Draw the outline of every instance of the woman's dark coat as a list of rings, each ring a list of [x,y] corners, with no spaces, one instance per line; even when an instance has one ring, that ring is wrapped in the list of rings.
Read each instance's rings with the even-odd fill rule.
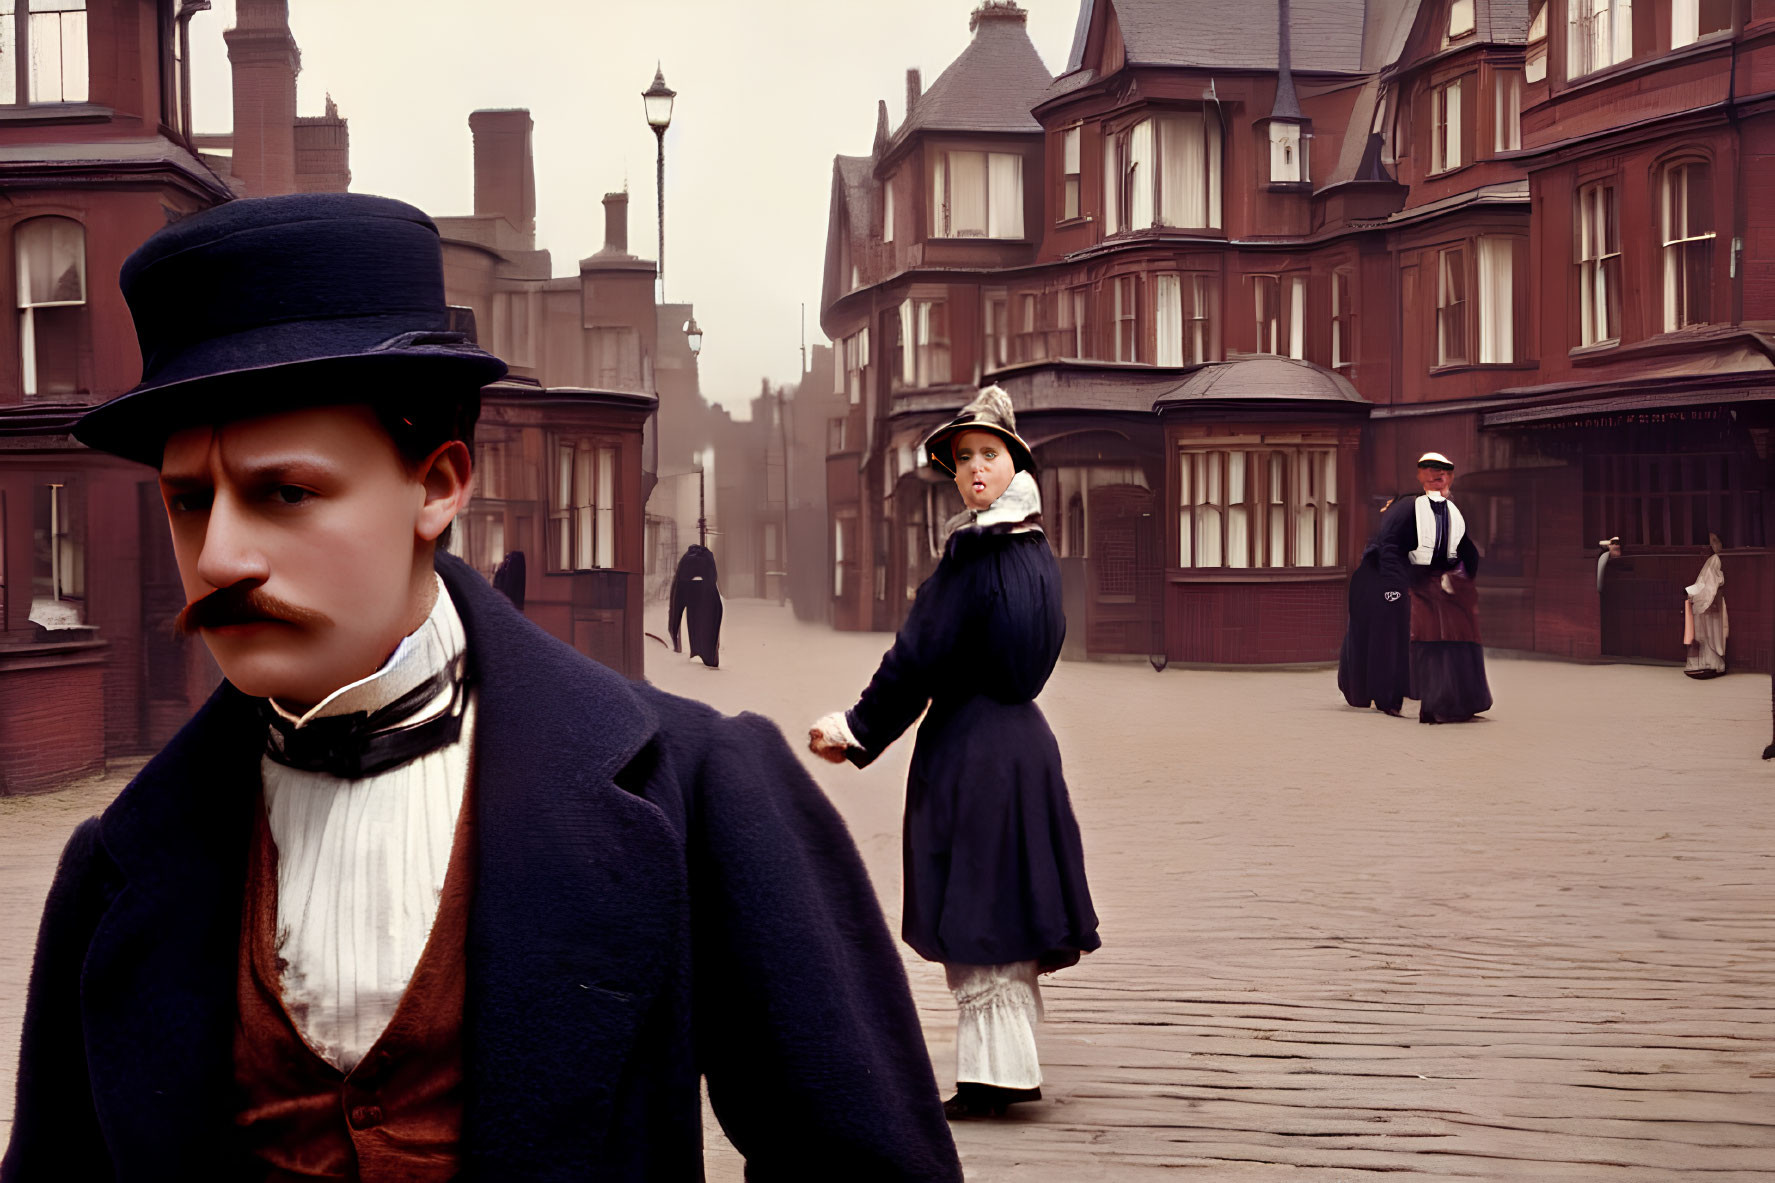
[[[1339,660],[1339,688],[1350,705],[1366,708],[1371,704],[1397,714],[1410,690],[1409,632],[1410,628],[1410,572],[1406,554],[1417,545],[1413,495],[1396,498],[1383,513],[1380,527],[1369,542],[1351,578],[1348,594],[1349,621]]]
[[[700,1076],[752,1179],[959,1180],[961,1176],[899,957],[846,827],[766,719],[733,717],[625,680],[543,633],[467,567],[446,555],[438,565],[466,627],[478,694],[475,757],[478,856],[467,942],[465,1178],[494,1180],[701,1180]],[[259,799],[262,729],[251,701],[226,684],[99,818],[80,825],[64,853],[44,914],[25,1016],[15,1124],[0,1180],[222,1180],[251,1177],[232,1155],[232,1053],[239,923],[248,840]]]
[[[706,666],[717,667],[719,659],[719,638],[723,609],[718,587],[717,568],[713,554],[704,545],[692,544],[681,558],[675,572],[669,602],[669,632],[675,653],[681,650],[680,624],[687,613],[692,657],[700,657]]]
[[[859,767],[872,761],[930,707],[919,729],[908,782],[904,832],[904,940],[925,959],[951,964],[998,964],[1035,959],[1048,969],[1068,965],[1101,944],[1085,875],[1080,835],[1067,792],[1056,742],[1034,700],[1055,667],[1065,632],[1059,569],[1041,532],[974,527],[955,532],[937,569],[920,588],[906,622],[847,720],[862,749],[851,753]]]

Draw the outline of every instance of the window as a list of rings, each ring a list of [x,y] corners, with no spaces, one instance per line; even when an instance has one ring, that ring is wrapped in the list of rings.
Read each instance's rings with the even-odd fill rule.
[[[933,164],[932,234],[936,237],[982,237],[1000,239],[1023,239],[1022,157],[1014,154],[958,151],[936,152]]]
[[[80,626],[84,620],[84,542],[83,515],[71,488],[61,482],[36,485],[33,500],[33,554],[30,621],[50,630]]]
[[[847,417],[833,417],[828,420],[828,455],[837,455],[846,451],[846,437]]]
[[[642,388],[642,367],[639,332],[631,327],[595,327],[588,330],[589,366],[593,388],[608,390],[633,390]]]
[[[1567,0],[1568,33],[1567,38],[1567,78],[1573,79],[1627,60],[1633,53],[1631,0]]]
[[[550,511],[550,570],[558,572],[613,568],[616,563],[616,527],[617,447],[592,437],[555,439],[555,465]]]
[[[1671,9],[1672,16],[1671,45],[1672,49],[1696,42],[1703,37],[1730,30],[1732,23],[1731,0],[1672,0]]]
[[[1354,328],[1353,273],[1350,268],[1337,268],[1332,275],[1331,329],[1331,364],[1333,369],[1347,371],[1353,362]]]
[[[11,74],[11,78],[0,77],[0,105],[20,101],[34,104],[86,102],[89,96],[86,0],[25,0],[27,7],[21,11],[18,0],[0,0],[0,72]]]
[[[1305,359],[1305,318],[1308,284],[1306,275],[1289,276],[1288,291],[1289,348],[1287,356],[1296,359]]]
[[[1330,567],[1340,565],[1336,450],[1332,448],[1255,449],[1179,451],[1179,566],[1186,568]]]
[[[1466,363],[1469,359],[1467,348],[1467,288],[1465,251],[1461,247],[1439,251],[1437,322],[1437,365],[1442,366]]]
[[[1168,274],[1155,277],[1154,298],[1157,348],[1156,363],[1162,366],[1197,365],[1216,359],[1218,350],[1214,323],[1217,288],[1214,276],[1202,273],[1180,275]]]
[[[1449,11],[1448,39],[1453,40],[1473,33],[1475,29],[1475,0],[1452,0]]]
[[[1251,276],[1255,322],[1254,352],[1276,354],[1280,352],[1281,338],[1280,277],[1271,275]]]
[[[1611,183],[1598,183],[1579,190],[1578,242],[1576,252],[1580,284],[1580,339],[1583,346],[1612,342],[1619,338],[1621,317],[1621,260],[1616,187]]]
[[[1526,83],[1539,83],[1547,77],[1547,0],[1539,0],[1535,7],[1528,32],[1524,76]]]
[[[1433,98],[1432,173],[1440,173],[1459,168],[1463,165],[1462,100],[1465,79],[1459,79],[1434,89]]]
[[[1018,362],[1042,361],[1048,357],[1048,344],[1041,315],[1043,298],[1035,293],[1023,293],[1017,299],[1017,317],[1014,356]]]
[[[1584,523],[1587,539],[1619,535],[1627,546],[1706,546],[1709,532],[1717,533],[1728,547],[1760,547],[1766,544],[1759,475],[1741,450],[1720,450],[1726,441],[1696,425],[1664,423],[1630,428],[1623,453],[1587,456],[1583,463]]]
[[[1711,271],[1714,246],[1714,228],[1710,166],[1700,161],[1667,166],[1662,175],[1662,241],[1664,284],[1664,330],[1669,331],[1711,321]]]
[[[899,319],[900,349],[900,369],[898,385],[906,387],[922,387],[945,384],[951,381],[949,322],[946,301],[934,299],[909,299],[901,303]]]
[[[84,229],[78,222],[62,217],[37,217],[19,224],[15,233],[15,254],[20,314],[21,365],[23,393],[28,396],[69,394],[79,389],[78,364],[86,298]]]
[[[868,327],[864,327],[856,333],[844,338],[841,347],[840,357],[843,368],[842,388],[852,406],[861,403],[866,384],[866,372],[870,363]]]
[[[833,598],[842,598],[845,594],[845,573],[848,556],[847,543],[851,527],[855,521],[848,523],[844,517],[834,518],[833,549]]]
[[[985,373],[1000,369],[1009,364],[1010,343],[1009,326],[1009,297],[1001,290],[987,292],[983,298],[983,338],[982,367]]]
[[[1515,239],[1501,236],[1483,236],[1478,239],[1477,253],[1479,290],[1479,363],[1484,364],[1508,364],[1516,361],[1514,342],[1515,312],[1514,263]]]
[[[883,182],[882,189],[883,212],[882,243],[891,243],[894,239],[895,206],[894,189],[891,179]]]
[[[1066,358],[1084,358],[1089,356],[1089,337],[1087,329],[1087,289],[1081,287],[1056,294],[1057,307],[1058,343],[1057,355]]]
[[[1135,362],[1139,360],[1138,353],[1139,324],[1138,319],[1138,276],[1119,276],[1113,282],[1114,315],[1115,333],[1114,360],[1120,362]]]
[[[1516,71],[1501,70],[1494,73],[1494,152],[1516,151],[1521,148],[1521,123],[1520,119],[1523,75]]]
[[[1150,117],[1105,137],[1105,235],[1160,226],[1213,230],[1221,224],[1221,129],[1217,118],[1202,112],[1164,114]]]
[[[1062,220],[1077,219],[1081,214],[1081,127],[1075,126],[1065,130],[1062,134],[1062,146],[1063,166],[1061,199],[1058,203]]]
[[[1297,123],[1272,120],[1269,124],[1270,156],[1270,179],[1272,183],[1308,182],[1308,162],[1304,151],[1303,128]]]

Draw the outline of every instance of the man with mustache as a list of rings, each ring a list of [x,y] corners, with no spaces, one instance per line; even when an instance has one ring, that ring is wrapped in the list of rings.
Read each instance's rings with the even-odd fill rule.
[[[961,1176],[900,962],[849,834],[773,727],[631,684],[542,632],[440,544],[468,497],[479,392],[505,365],[448,330],[436,227],[410,205],[352,194],[235,201],[169,226],[134,254],[121,275],[145,358],[143,383],[81,420],[83,443],[156,466],[188,605],[180,621],[203,638],[228,680],[105,812],[74,832],[46,904],[25,1015],[15,1124],[0,1179],[692,1180],[702,1178],[700,1079],[754,1179],[959,1180]]]

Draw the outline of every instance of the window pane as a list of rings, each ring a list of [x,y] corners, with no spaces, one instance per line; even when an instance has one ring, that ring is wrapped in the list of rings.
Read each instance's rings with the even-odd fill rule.
[[[985,236],[988,229],[987,189],[987,154],[974,152],[950,152],[949,156],[950,178],[950,233],[955,236]]]
[[[990,213],[988,231],[992,238],[1019,239],[1024,238],[1022,180],[1021,173],[1022,157],[1014,154],[996,153],[990,155]]]
[[[615,498],[614,487],[616,463],[616,448],[603,446],[597,450],[597,464],[598,482],[596,492],[597,519],[596,526],[597,546],[594,566],[608,568],[615,566]]]

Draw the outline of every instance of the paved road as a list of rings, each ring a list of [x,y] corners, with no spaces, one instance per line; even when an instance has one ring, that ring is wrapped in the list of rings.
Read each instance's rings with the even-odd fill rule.
[[[1695,1173],[1720,1181],[1775,1179],[1775,770],[1756,758],[1768,737],[1768,680],[1754,675],[1693,684],[1671,669],[1493,661],[1497,709],[1485,723],[1433,728],[1343,708],[1330,673],[1165,671],[1141,665],[1062,664],[1042,700],[1066,755],[1106,947],[1046,982],[1045,1102],[1016,1109],[1012,1119],[955,1126],[970,1180],[1052,1183],[1173,1177],[1182,1168],[1203,1179],[1339,1181],[1388,1174],[1429,1178],[1660,1181]],[[769,715],[793,735],[859,690],[889,638],[799,625],[773,604],[730,602],[721,670],[709,670],[650,646],[649,676],[666,689]],[[115,790],[115,778],[58,795],[0,801],[0,1096],[8,1099],[31,930],[62,838]],[[844,813],[897,924],[900,791],[911,744],[902,742],[868,771],[807,764]],[[953,1081],[953,1009],[940,968],[906,959],[940,1084]],[[709,1150],[711,1180],[738,1181],[740,1165],[715,1133]]]

